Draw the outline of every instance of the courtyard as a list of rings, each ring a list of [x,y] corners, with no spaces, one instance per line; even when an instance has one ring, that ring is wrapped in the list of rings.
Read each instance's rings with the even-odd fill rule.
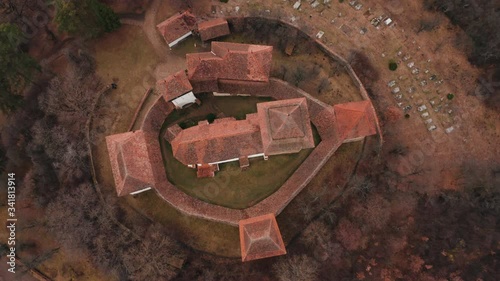
[[[196,178],[196,169],[188,168],[173,157],[170,144],[160,137],[160,145],[165,162],[165,168],[169,181],[188,194],[209,203],[235,209],[244,209],[253,205],[267,197],[279,188],[308,156],[313,149],[306,149],[296,154],[277,155],[265,160],[261,158],[250,159],[250,167],[242,171],[237,162],[221,163],[219,172],[212,178]],[[167,118],[159,135],[164,136],[164,130],[172,124],[179,123],[186,127],[197,124],[198,121],[205,120],[208,114],[229,116],[244,120],[245,114],[256,113],[256,103],[267,101],[271,98],[251,97],[214,97],[207,95],[201,98],[202,104],[181,112],[182,116],[175,112]],[[320,142],[318,131],[315,131],[316,145]]]

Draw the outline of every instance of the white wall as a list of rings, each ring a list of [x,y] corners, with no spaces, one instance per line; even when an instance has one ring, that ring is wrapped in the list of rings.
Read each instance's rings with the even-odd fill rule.
[[[182,108],[186,105],[196,103],[196,98],[193,93],[192,91],[189,92],[177,98],[172,100],[172,102],[176,108]]]
[[[168,45],[170,48],[174,46],[189,36],[193,34],[192,33],[190,30],[189,32],[180,37],[174,41],[168,44]]]

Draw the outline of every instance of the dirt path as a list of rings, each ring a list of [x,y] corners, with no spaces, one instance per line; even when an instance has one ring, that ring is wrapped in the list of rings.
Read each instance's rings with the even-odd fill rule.
[[[159,8],[161,4],[161,0],[153,0],[151,4],[145,13],[144,20],[138,20],[127,18],[123,18],[119,21],[123,24],[137,26],[142,28],[147,37],[149,42],[152,44],[155,51],[157,55],[161,58],[165,58],[168,50],[162,40],[156,29],[156,16],[158,12]]]
[[[144,28],[144,22],[140,20],[128,19],[120,19],[120,23],[122,24],[129,25],[137,26],[143,28]]]
[[[156,16],[158,12],[160,4],[161,4],[161,0],[153,0],[145,15],[145,19],[143,27],[144,31],[150,42],[153,46],[157,54],[161,57],[165,57],[166,53],[167,53],[167,49],[165,45],[159,35],[157,31],[155,21],[156,23]]]

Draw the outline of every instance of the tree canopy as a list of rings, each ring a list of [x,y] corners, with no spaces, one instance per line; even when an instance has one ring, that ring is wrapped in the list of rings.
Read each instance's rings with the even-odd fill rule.
[[[104,33],[113,31],[120,27],[120,22],[118,17],[111,8],[97,0],[85,0],[81,1],[71,0],[55,0],[56,12],[54,20],[60,31],[68,33],[72,35],[81,35],[85,37],[96,37]]]
[[[23,38],[21,30],[14,24],[5,23],[0,25],[0,110],[3,112],[9,112],[14,110],[22,104],[22,99],[21,92],[29,82],[35,69],[40,70],[39,66],[34,59],[20,49],[20,46]]]

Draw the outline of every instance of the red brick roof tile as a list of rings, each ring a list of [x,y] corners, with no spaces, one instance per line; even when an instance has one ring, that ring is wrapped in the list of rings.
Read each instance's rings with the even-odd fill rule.
[[[181,132],[182,132],[182,128],[177,124],[176,124],[167,128],[166,132],[164,134],[164,139],[165,139],[170,142]]]
[[[279,229],[275,218],[273,214],[268,214],[239,221],[239,228],[241,249],[242,261],[248,261],[286,254],[286,249]]]
[[[262,146],[259,126],[255,119],[251,119],[242,120],[219,122],[215,122],[211,124],[204,124],[188,128],[179,133],[177,137],[171,141],[174,157],[185,165],[194,164],[204,164],[227,160],[260,153],[262,152]]]
[[[195,29],[196,23],[196,17],[188,11],[177,14],[171,17],[157,25],[157,28],[167,43],[169,44],[173,42],[182,36],[191,31]]]
[[[204,41],[223,36],[230,34],[229,26],[227,21],[225,19],[221,18],[217,18],[209,21],[202,22],[198,24],[198,31],[202,40]]]
[[[184,70],[183,70],[171,75],[170,75],[164,79],[157,81],[157,88],[158,92],[162,95],[167,102],[172,100],[189,92],[193,90],[193,88],[190,83]]]
[[[204,53],[194,53],[186,55],[189,79],[193,82],[222,79],[256,81],[268,81],[271,67],[272,53],[272,46],[254,45],[223,42],[212,42],[211,47],[212,51]]]
[[[118,196],[123,196],[148,187],[152,187],[155,183],[155,177],[152,165],[158,164],[151,161],[147,146],[150,139],[143,131],[138,131],[112,135],[106,137],[106,141],[112,170]]]
[[[265,154],[270,155],[299,152],[301,149],[314,147],[314,141],[307,105],[307,100],[304,98],[281,100],[257,104],[258,114],[262,137],[262,142]]]
[[[197,177],[200,178],[204,178],[213,177],[215,176],[215,172],[218,171],[218,166],[216,165],[204,164],[202,165],[197,167]]]
[[[337,121],[337,128],[340,138],[348,140],[373,135],[377,133],[374,113],[370,105],[370,101],[360,101],[334,105],[334,110]]]

